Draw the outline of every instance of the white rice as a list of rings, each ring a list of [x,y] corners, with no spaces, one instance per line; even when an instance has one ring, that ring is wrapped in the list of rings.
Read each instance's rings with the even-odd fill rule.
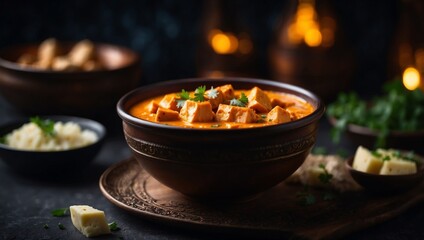
[[[7,145],[13,148],[25,150],[42,151],[59,151],[72,149],[81,147],[92,144],[98,140],[98,136],[92,130],[82,130],[78,124],[73,122],[68,122],[64,123],[60,122],[56,122],[54,126],[55,135],[51,136],[46,135],[36,124],[31,122],[23,125],[22,127],[13,131],[5,137]]]

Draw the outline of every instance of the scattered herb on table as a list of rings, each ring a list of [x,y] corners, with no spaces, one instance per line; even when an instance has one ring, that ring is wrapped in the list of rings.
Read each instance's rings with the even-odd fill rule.
[[[52,216],[58,217],[67,216],[68,214],[69,209],[67,208],[59,208],[51,211]]]
[[[110,230],[112,231],[116,231],[120,230],[120,229],[116,222],[114,221],[108,224]]]
[[[323,169],[323,173],[319,174],[319,176],[318,176],[320,181],[325,184],[329,184],[329,183],[333,177],[333,175],[329,173],[325,167],[325,165],[323,164],[319,164],[319,168]]]
[[[336,197],[336,196],[333,192],[329,191],[327,192],[325,192],[322,197],[323,200],[326,201],[330,201],[335,199]]]
[[[42,130],[44,134],[51,137],[55,135],[55,131],[54,128],[55,122],[49,119],[41,119],[41,118],[37,116],[35,117],[31,117],[29,121],[35,124]]]
[[[318,155],[323,155],[327,154],[327,151],[325,147],[314,147],[312,151],[313,154]]]
[[[403,86],[401,80],[386,83],[383,87],[383,95],[376,97],[370,102],[360,99],[357,94],[353,92],[349,93],[340,93],[336,101],[328,105],[327,115],[336,119],[337,121],[334,127],[331,131],[333,142],[339,143],[341,135],[346,129],[349,123],[370,128],[378,133],[376,147],[384,147],[386,143],[386,138],[391,130],[395,130],[400,131],[411,132],[419,130],[424,130],[424,92],[418,89],[413,91],[408,90]]]
[[[58,223],[58,225],[59,229],[64,230],[65,228],[65,227],[62,223]]]
[[[43,227],[45,229],[49,229],[49,228],[48,224],[44,224]]]
[[[302,206],[307,206],[312,205],[316,203],[316,198],[310,191],[308,187],[309,186],[304,186],[304,189],[296,194],[297,199],[299,200],[299,204],[304,205]]]

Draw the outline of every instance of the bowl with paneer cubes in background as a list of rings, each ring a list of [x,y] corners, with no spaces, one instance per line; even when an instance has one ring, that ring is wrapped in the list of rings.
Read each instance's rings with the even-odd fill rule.
[[[87,168],[102,148],[106,135],[106,128],[100,123],[90,119],[71,116],[56,115],[54,116],[34,116],[29,118],[17,119],[4,124],[0,126],[0,159],[4,161],[14,172],[27,176],[45,179],[56,179],[71,175],[76,176],[83,173],[83,170]]]
[[[225,199],[245,197],[257,194],[274,186],[290,176],[303,162],[309,153],[315,142],[318,122],[325,110],[324,105],[316,95],[302,88],[278,82],[257,79],[237,78],[196,78],[167,81],[135,89],[121,98],[117,105],[117,112],[122,119],[125,138],[134,156],[148,173],[164,185],[191,197],[213,199]]]
[[[0,50],[0,93],[10,104],[28,115],[41,114],[45,115],[60,114],[87,117],[91,118],[95,116],[113,111],[117,101],[124,94],[137,86],[140,79],[140,58],[137,53],[128,48],[111,44],[93,42],[89,40],[66,42],[50,38],[40,43],[10,46]]]
[[[421,156],[411,152],[402,151],[394,149],[388,149],[378,148],[372,151],[362,146],[359,146],[356,151],[355,155],[346,162],[346,165],[353,179],[360,185],[371,192],[378,193],[395,193],[408,190],[416,186],[423,180],[424,174],[423,158]]]

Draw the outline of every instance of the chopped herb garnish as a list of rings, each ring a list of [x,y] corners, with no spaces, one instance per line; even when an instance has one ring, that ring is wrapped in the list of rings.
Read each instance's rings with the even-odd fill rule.
[[[212,123],[211,128],[217,128],[221,127],[221,124],[213,124]]]
[[[65,228],[63,224],[62,223],[58,223],[58,225],[59,229],[64,230]]]
[[[324,155],[328,152],[327,151],[325,147],[316,147],[312,150],[313,154],[318,155]]]
[[[199,102],[203,102],[204,100],[204,95],[206,90],[206,86],[201,86],[197,88],[196,89],[194,93],[195,97],[191,100]]]
[[[383,157],[382,156],[382,154],[376,151],[371,151],[371,153],[374,157],[379,158]]]
[[[245,107],[248,103],[248,99],[246,95],[242,92],[240,97],[238,98],[240,99],[233,98],[235,99],[230,100],[230,105],[242,107]]]
[[[325,165],[323,164],[319,164],[319,168],[323,169],[324,172],[320,174],[319,175],[319,179],[322,183],[327,184],[329,183],[333,176],[333,175],[329,173],[325,167]]]
[[[329,201],[332,200],[336,198],[336,195],[332,192],[325,192],[323,196],[322,195],[322,199],[325,201]]]
[[[112,231],[116,231],[120,230],[120,229],[115,221],[112,222],[108,224],[110,230]]]
[[[266,114],[262,114],[261,113],[260,118],[265,119],[267,118],[267,115]]]
[[[214,99],[218,97],[219,93],[216,89],[212,88],[214,87],[212,86],[207,95],[208,98],[210,99]]]
[[[387,161],[391,160],[390,156],[384,156],[382,159],[382,161]]]
[[[6,141],[6,135],[2,136],[0,138],[0,144],[7,144]]]
[[[296,196],[298,199],[300,204],[304,206],[307,206],[315,204],[316,200],[316,198],[313,194],[309,192],[307,188],[306,188],[302,191],[298,192]]]
[[[55,122],[49,119],[41,119],[41,118],[37,116],[35,117],[31,117],[29,121],[35,124],[42,130],[44,134],[51,137],[55,135],[55,131],[54,128]]]
[[[67,208],[61,208],[57,209],[51,211],[52,216],[59,217],[66,216],[68,214],[68,210],[70,209]]]
[[[45,229],[49,229],[49,228],[48,224],[44,224],[43,227]]]
[[[190,99],[190,97],[189,92],[188,92],[183,89],[182,90],[182,91],[176,95],[181,99],[176,100],[177,102],[177,106],[178,108],[182,108],[184,105],[185,101]]]

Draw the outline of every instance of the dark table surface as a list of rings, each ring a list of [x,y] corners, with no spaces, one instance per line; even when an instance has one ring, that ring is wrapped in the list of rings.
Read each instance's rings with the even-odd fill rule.
[[[102,194],[99,188],[99,177],[111,165],[128,158],[131,154],[124,140],[119,121],[115,113],[111,113],[117,119],[109,123],[106,143],[97,157],[78,178],[70,176],[68,180],[54,181],[37,180],[19,175],[15,173],[0,160],[0,239],[86,239],[82,234],[78,232],[72,224],[70,217],[51,217],[51,210],[77,204],[86,204],[105,211],[107,220],[117,222],[121,229],[108,236],[103,236],[95,239],[222,239],[227,238],[236,240],[238,236],[229,236],[223,235],[218,232],[197,232],[152,222],[139,216],[133,215],[111,204]],[[415,206],[396,218],[363,230],[350,236],[349,239],[424,239],[424,204]],[[337,145],[332,144],[329,137],[330,127],[325,118],[321,120],[316,146],[323,147],[330,153],[337,153],[340,149],[351,155],[356,147],[344,139],[341,144]],[[8,104],[0,97],[0,125],[23,115]],[[65,226],[64,230],[58,229],[59,222]],[[46,223],[50,227],[47,229],[43,228]]]

